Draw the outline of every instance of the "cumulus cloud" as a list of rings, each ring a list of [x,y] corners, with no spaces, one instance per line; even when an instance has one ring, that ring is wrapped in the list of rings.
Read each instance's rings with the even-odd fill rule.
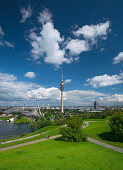
[[[14,44],[7,41],[7,39],[6,41],[4,37],[5,33],[3,31],[1,25],[0,28],[0,46],[6,47],[5,46],[12,48],[14,48]]]
[[[40,12],[38,17],[38,21],[43,25],[47,23],[48,22],[50,22],[51,24],[52,20],[51,17],[52,19],[52,15],[50,11],[46,8],[44,8],[46,9],[42,11],[44,12]]]
[[[121,62],[122,60],[123,62],[123,52],[120,52],[113,60],[113,64],[117,64]]]
[[[33,32],[32,30],[29,36],[30,42],[32,47],[31,54],[34,60],[38,60],[41,57],[43,57],[46,64],[47,63],[53,64],[57,67],[63,63],[70,63],[71,61],[69,58],[65,57],[65,50],[62,48],[61,47],[63,44],[64,38],[60,36],[60,32],[56,29],[55,30],[54,25],[51,19],[51,14],[46,8],[41,14],[40,12],[40,17],[38,17],[38,19],[42,24],[42,28],[39,29],[41,29],[40,34],[36,34],[33,29]]]
[[[72,79],[66,79],[64,82],[64,84],[71,83],[72,81]]]
[[[78,61],[77,60],[76,56],[83,52],[85,52],[91,50],[92,45],[96,44],[98,38],[106,39],[109,29],[110,25],[109,21],[95,25],[86,25],[82,27],[77,29],[77,30],[72,32],[75,37],[74,39],[70,38],[70,37],[65,39],[64,37],[60,35],[60,31],[59,30],[55,28],[52,18],[52,14],[49,10],[45,8],[43,11],[39,13],[38,20],[41,25],[39,28],[34,27],[36,28],[30,30],[30,33],[28,37],[30,43],[32,47],[31,51],[31,55],[32,59],[36,62],[41,59],[44,60],[45,63],[49,63],[54,65],[58,68],[61,64],[65,63],[69,64],[74,61]]]
[[[17,77],[11,74],[1,73],[0,74],[0,103],[4,104],[8,103],[9,104],[17,103],[16,104],[20,105],[22,102],[26,104],[27,103],[36,103],[33,101],[38,100],[45,101],[45,104],[50,103],[48,104],[56,105],[60,105],[60,89],[56,87],[53,87],[45,88],[37,84],[31,83],[22,82],[18,81]],[[82,105],[86,104],[91,106],[94,100],[99,100],[100,102],[105,104],[105,101],[110,104],[114,104],[119,102],[119,103],[123,102],[123,95],[121,94],[116,94],[110,95],[98,92],[99,91],[89,90],[73,90],[69,91],[64,91],[64,104],[67,105]]]
[[[96,76],[92,78],[87,79],[86,81],[87,81],[89,85],[93,86],[95,88],[107,86],[116,85],[114,84],[119,84],[123,83],[123,72],[118,75],[112,75],[112,76],[105,74],[106,75]]]
[[[68,42],[65,44],[67,44],[66,49],[69,49],[70,53],[72,56],[77,55],[78,55],[83,52],[91,50],[92,46],[97,43],[97,41],[99,38],[103,40],[106,40],[107,36],[108,33],[110,28],[110,24],[108,20],[107,22],[103,23],[100,23],[96,25],[84,25],[83,27],[79,28],[75,27],[78,29],[75,31],[73,31],[73,34],[76,38],[77,36],[77,39],[73,39],[69,38]]]
[[[100,37],[105,39],[109,30],[110,25],[109,21],[108,21],[104,23],[100,23],[96,25],[86,25],[82,27],[75,31],[73,31],[73,34],[78,37],[82,35],[85,39],[90,40],[94,42],[95,42],[96,39]]]
[[[88,51],[89,49],[89,45],[85,40],[73,39],[69,41],[68,42],[66,48],[67,49],[69,49],[72,56],[73,55],[77,55],[85,51]]]
[[[113,94],[113,95],[101,98],[99,98],[99,100],[100,102],[110,104],[110,103],[113,104],[121,104],[122,103],[123,105],[123,94]]]
[[[24,74],[24,76],[30,79],[35,78],[36,74],[33,72],[28,72]]]
[[[25,8],[20,8],[20,11],[22,15],[22,19],[21,19],[20,23],[25,23],[27,19],[31,17],[32,13],[32,8],[31,10],[30,4],[27,9]]]

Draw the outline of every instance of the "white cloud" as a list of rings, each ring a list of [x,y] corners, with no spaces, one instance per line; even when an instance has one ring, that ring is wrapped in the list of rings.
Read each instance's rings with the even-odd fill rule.
[[[63,63],[70,63],[71,61],[71,59],[64,56],[65,55],[65,51],[61,46],[63,43],[64,39],[60,36],[60,32],[56,29],[55,30],[54,25],[50,18],[51,16],[51,14],[48,15],[48,11],[47,10],[40,13],[40,17],[42,16],[42,18],[40,18],[40,21],[43,24],[41,30],[40,34],[37,35],[34,31],[34,30],[31,32],[29,36],[31,45],[32,47],[31,53],[34,60],[38,60],[41,57],[43,57],[45,62],[48,63],[53,64],[57,67],[58,67]],[[39,18],[37,19],[39,20]],[[47,16],[44,16],[45,15]]]
[[[60,105],[60,89],[56,87],[44,88],[39,85],[32,83],[21,82],[17,80],[17,77],[11,74],[0,73],[0,103],[4,104],[3,105],[7,104],[10,105],[15,103],[18,105],[30,103],[34,105],[35,104],[35,100],[38,100],[42,102],[45,101],[45,104],[58,105]],[[123,102],[123,95],[121,94],[116,94],[110,95],[91,90],[73,90],[69,91],[64,91],[64,105],[88,105],[92,105],[94,100],[99,100],[102,104],[104,103],[105,105],[105,102],[111,105],[117,103],[117,104]]]
[[[0,46],[5,47],[6,46],[11,48],[15,48],[14,47],[13,43],[11,43],[6,40],[3,39],[5,39],[4,36],[5,33],[3,31],[1,25],[0,27]]]
[[[11,43],[5,40],[4,42],[7,47],[14,48],[14,47],[13,43]]]
[[[72,81],[72,79],[66,79],[64,82],[64,84],[71,83]]]
[[[0,35],[3,36],[4,36],[4,33],[1,26],[0,27]]]
[[[123,83],[123,72],[118,75],[112,75],[112,76],[105,74],[106,75],[96,76],[94,77],[90,79],[90,78],[86,80],[89,84],[90,85],[94,87],[95,88],[101,87],[114,85],[117,84]]]
[[[27,19],[31,17],[32,13],[32,8],[31,10],[30,4],[27,9],[24,8],[20,8],[20,11],[22,15],[22,19],[21,19],[20,23],[25,23]]]
[[[123,62],[123,52],[120,52],[113,60],[113,64],[117,64],[121,62],[122,60]]]
[[[104,23],[100,23],[96,25],[86,25],[80,28],[76,31],[73,31],[73,34],[78,37],[82,35],[83,35],[84,38],[88,40],[90,40],[94,42],[95,42],[96,38],[100,37],[101,38],[105,39],[109,30],[110,25],[109,21],[108,21]]]
[[[85,51],[88,51],[89,50],[89,46],[87,42],[85,40],[73,39],[69,41],[68,42],[66,48],[67,49],[69,49],[72,56],[73,55],[77,55]]]
[[[123,105],[123,94],[113,94],[113,95],[101,98],[99,98],[99,100],[100,102],[110,104],[110,103],[113,104],[118,104],[122,103]]]
[[[92,49],[90,48],[94,46],[93,45],[97,44],[97,41],[100,37],[100,39],[105,40],[107,39],[107,34],[109,31],[110,24],[108,20],[107,22],[103,23],[100,23],[96,25],[85,25],[82,27],[77,29],[77,26],[76,29],[78,30],[74,31],[73,30],[73,34],[78,38],[76,39],[71,39],[70,37],[67,43],[66,42],[67,46],[66,44],[66,49],[69,49],[70,50],[70,54],[73,56],[75,55],[79,55],[81,53],[85,51],[88,51]]]
[[[38,17],[38,21],[43,25],[47,23],[48,22],[50,22],[51,24],[52,20],[51,17],[52,19],[52,15],[50,11],[46,8],[44,8],[46,9],[42,11],[44,12],[40,12]]]
[[[35,78],[36,74],[33,72],[28,72],[24,74],[24,76],[30,79]]]

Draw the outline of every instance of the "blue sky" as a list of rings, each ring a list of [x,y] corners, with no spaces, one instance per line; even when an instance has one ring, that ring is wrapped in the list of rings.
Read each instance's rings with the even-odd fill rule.
[[[86,0],[86,2],[81,0],[73,1],[68,0],[64,1],[51,0],[46,1],[42,0],[29,1],[23,0],[19,1],[15,0],[11,1],[7,0],[1,0],[0,5],[0,105],[24,105],[35,105],[35,100],[38,100],[40,104],[60,105],[60,95],[59,86],[61,77],[61,69],[64,73],[65,88],[64,97],[64,105],[92,105],[94,100],[98,100],[101,105],[123,105],[123,23],[122,19],[123,15],[122,11],[123,1],[119,0],[117,1],[113,0],[109,1]]]

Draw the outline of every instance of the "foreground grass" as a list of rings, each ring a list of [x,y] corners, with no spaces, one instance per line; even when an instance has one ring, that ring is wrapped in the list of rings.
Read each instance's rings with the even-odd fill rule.
[[[109,144],[122,148],[123,148],[123,142],[118,141],[114,141],[111,139],[110,126],[108,125],[108,121],[104,121],[100,120],[102,121],[93,122],[89,122],[89,126],[84,129],[83,130],[84,134],[88,136],[88,137],[92,137],[93,138]]]
[[[25,170],[32,169],[30,170],[36,169],[36,170],[40,169],[47,170],[73,170],[71,169],[80,170],[122,170],[123,166],[122,159],[122,154],[112,150],[103,147],[89,142],[79,143],[73,143],[61,141],[60,138],[59,139],[51,140],[39,143],[26,146],[6,151],[0,153],[0,169],[5,169],[9,170],[13,169],[21,169]]]

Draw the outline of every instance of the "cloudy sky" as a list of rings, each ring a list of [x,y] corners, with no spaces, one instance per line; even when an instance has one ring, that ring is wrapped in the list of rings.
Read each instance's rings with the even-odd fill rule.
[[[94,100],[98,100],[101,105],[123,105],[123,19],[122,21],[123,15],[122,9],[123,5],[123,0],[103,0],[99,1],[95,0],[81,0],[73,1],[69,0],[65,1],[52,0],[32,0],[28,1],[24,0],[19,1],[17,0],[1,0],[0,3],[0,105],[35,105],[37,99],[40,105],[45,104],[56,105],[60,105],[60,92],[59,87],[61,76],[61,71],[63,69],[65,86],[64,97],[64,105],[93,105]]]

